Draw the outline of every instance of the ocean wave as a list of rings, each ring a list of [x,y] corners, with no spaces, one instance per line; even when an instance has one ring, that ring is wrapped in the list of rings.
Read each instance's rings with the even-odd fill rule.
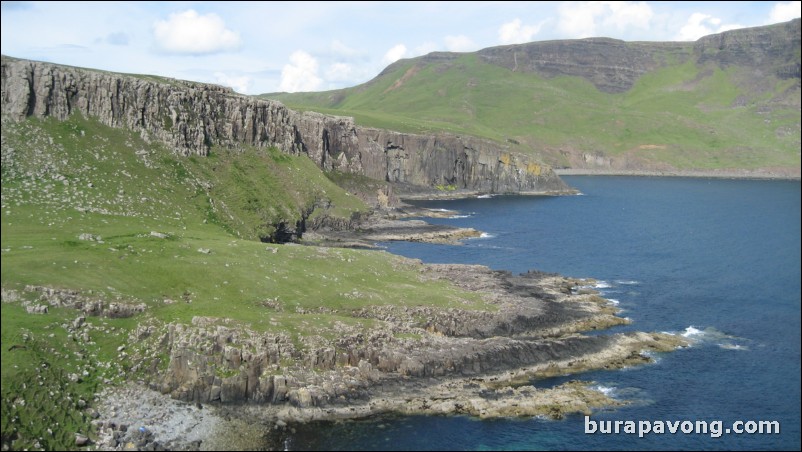
[[[467,214],[469,215],[461,214],[463,215],[454,215],[447,218],[452,219],[457,219],[468,218],[472,216],[472,215]]]
[[[483,231],[479,237],[472,237],[469,239],[485,239],[494,238],[497,236]]]
[[[616,299],[610,299],[612,298],[606,300],[611,304],[615,306],[618,306],[620,303],[620,301]]]
[[[480,199],[488,199],[493,197],[495,195],[489,194],[485,194],[481,195],[478,195],[477,198]]]
[[[631,280],[615,280],[615,283],[621,285],[637,285],[641,283],[639,281]]]
[[[606,396],[609,397],[614,398],[617,388],[608,386],[598,385],[594,385],[589,387],[591,389],[600,392]]]
[[[680,335],[687,338],[701,336],[704,332],[692,326],[690,326],[685,329],[683,333],[680,333]]]
[[[723,349],[728,350],[747,351],[750,349],[746,346],[738,344],[726,343],[719,343],[718,346]]]
[[[745,351],[750,349],[742,343],[749,340],[722,332],[713,327],[697,328],[691,325],[680,333],[668,333],[671,334],[677,334],[689,340],[693,346],[693,344],[715,345],[722,349],[731,350]]]

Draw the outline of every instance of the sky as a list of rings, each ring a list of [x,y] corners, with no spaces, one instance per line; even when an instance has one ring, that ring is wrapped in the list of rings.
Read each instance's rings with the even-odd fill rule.
[[[424,55],[433,51],[468,52],[499,45],[559,39],[573,39],[602,36],[630,41],[693,41],[705,35],[733,29],[784,22],[800,16],[800,1],[770,2],[652,2],[648,1],[484,2],[52,2],[2,1],[1,52],[8,56],[118,72],[148,74],[226,85],[243,94],[277,92],[321,91],[357,85],[373,78],[387,65],[399,59]]]

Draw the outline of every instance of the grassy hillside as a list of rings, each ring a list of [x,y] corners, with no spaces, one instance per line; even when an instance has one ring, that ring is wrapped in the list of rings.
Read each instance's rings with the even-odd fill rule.
[[[269,244],[257,239],[272,232],[274,221],[300,219],[300,212],[316,207],[312,215],[347,216],[366,207],[328,180],[308,158],[287,156],[274,150],[247,150],[242,154],[216,149],[210,158],[180,157],[127,131],[109,128],[89,119],[74,117],[67,121],[30,119],[20,124],[2,125],[2,291],[2,443],[17,449],[75,450],[75,432],[91,436],[92,397],[106,384],[142,376],[130,358],[129,334],[141,321],[189,323],[194,316],[224,318],[255,331],[283,332],[294,338],[310,335],[335,337],[338,323],[368,329],[375,320],[350,317],[348,311],[378,304],[484,307],[482,301],[445,283],[421,282],[419,264],[381,252]],[[51,307],[46,314],[27,314],[25,304],[41,304],[40,294],[26,285],[78,291],[86,299],[146,304],[146,312],[130,318],[86,317],[89,329],[74,330],[80,310]],[[322,308],[319,315],[303,315],[304,310]]]
[[[537,155],[557,168],[582,166],[581,153],[595,155],[647,169],[666,167],[693,169],[784,167],[800,168],[799,78],[782,80],[770,75],[755,82],[751,69],[733,66],[723,69],[712,63],[697,65],[691,57],[693,46],[687,46],[687,55],[667,55],[675,62],[640,77],[632,88],[622,93],[604,93],[584,78],[568,76],[545,77],[536,73],[516,72],[487,62],[476,54],[461,54],[449,59],[423,57],[396,62],[371,82],[352,88],[326,92],[264,95],[283,102],[293,108],[354,116],[358,124],[414,132],[448,131],[479,136],[502,142],[520,144],[519,150]]]

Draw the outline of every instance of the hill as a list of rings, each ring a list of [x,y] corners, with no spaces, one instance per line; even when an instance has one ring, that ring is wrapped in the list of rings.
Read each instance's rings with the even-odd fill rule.
[[[358,124],[417,133],[440,131],[473,135],[503,143],[534,156],[555,168],[633,171],[732,170],[800,177],[800,20],[787,23],[725,32],[690,42],[626,42],[603,38],[539,42],[490,48],[471,53],[438,52],[393,63],[371,81],[352,88],[318,93],[266,94],[261,97],[280,100],[293,108],[354,116]]]

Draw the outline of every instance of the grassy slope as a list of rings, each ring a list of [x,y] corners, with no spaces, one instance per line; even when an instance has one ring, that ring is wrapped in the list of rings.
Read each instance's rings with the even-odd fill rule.
[[[264,222],[289,217],[323,197],[334,205],[328,215],[347,215],[366,206],[331,183],[308,158],[288,156],[272,150],[250,150],[238,155],[217,148],[211,158],[181,158],[126,131],[109,128],[76,116],[65,122],[32,119],[17,125],[3,125],[2,196],[2,285],[5,290],[35,285],[78,290],[101,299],[147,303],[147,313],[130,319],[90,318],[86,321],[104,329],[104,334],[93,333],[89,344],[69,340],[65,327],[80,314],[72,309],[52,309],[45,315],[27,314],[19,301],[2,303],[2,433],[5,440],[19,431],[15,449],[42,447],[51,450],[75,447],[73,432],[89,432],[89,419],[77,400],[90,401],[103,382],[119,380],[132,364],[117,351],[140,320],[189,323],[193,316],[226,317],[257,331],[285,332],[293,337],[308,335],[334,336],[336,321],[368,329],[374,320],[349,317],[347,311],[378,304],[484,307],[482,301],[445,283],[421,283],[419,265],[382,252],[266,244],[254,239],[271,228]],[[322,306],[339,312],[309,316],[296,311]],[[78,239],[83,233],[100,236],[102,242]],[[151,236],[151,231],[168,234],[168,239]],[[70,381],[69,374],[83,375],[80,381]],[[282,309],[265,309],[265,300]]]
[[[798,98],[800,92],[795,80],[768,80],[768,89],[745,88],[744,75],[738,68],[698,67],[692,62],[671,65],[642,77],[630,91],[619,94],[604,94],[583,78],[566,76],[547,79],[534,74],[515,72],[483,62],[475,54],[466,54],[447,62],[428,62],[418,59],[399,62],[374,80],[358,87],[329,92],[264,95],[282,101],[291,107],[354,116],[359,124],[413,132],[443,130],[480,136],[499,141],[521,142],[521,150],[539,155],[555,166],[567,165],[558,149],[564,149],[664,162],[681,169],[748,168],[779,166],[799,167],[799,108],[775,106],[771,100],[788,89]]]

